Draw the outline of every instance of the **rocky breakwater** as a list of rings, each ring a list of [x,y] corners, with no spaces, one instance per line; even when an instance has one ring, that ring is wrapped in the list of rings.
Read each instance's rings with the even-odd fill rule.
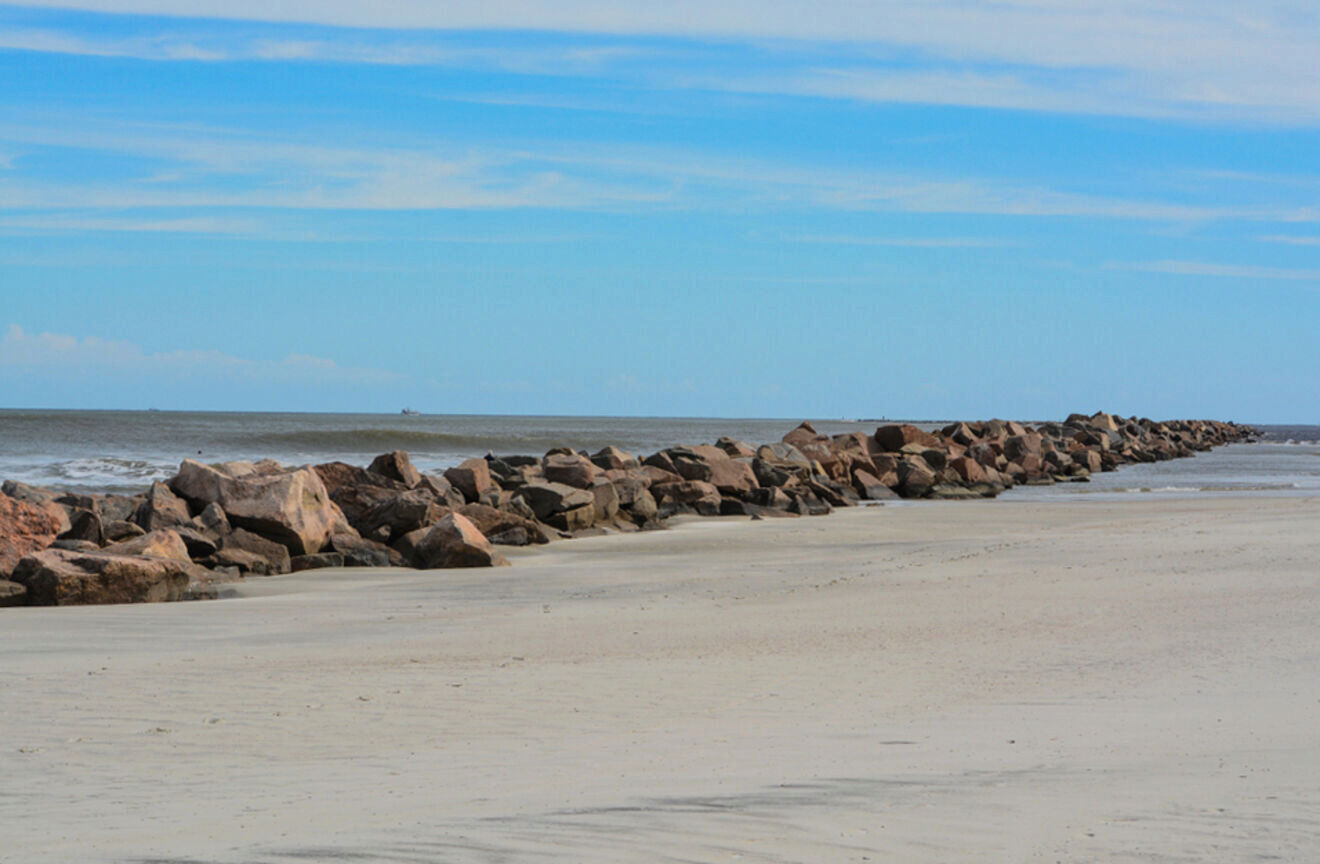
[[[1183,457],[1255,434],[1248,427],[1212,421],[1158,422],[1099,413],[1035,426],[1008,421],[959,422],[931,432],[911,425],[884,425],[871,434],[822,435],[806,421],[775,442],[755,446],[726,437],[712,444],[671,447],[641,458],[612,446],[592,454],[561,447],[538,456],[514,455],[470,459],[438,475],[421,473],[402,450],[381,455],[365,468],[338,462],[291,468],[271,461],[206,464],[186,459],[175,476],[135,496],[70,494],[7,481],[0,496],[0,606],[146,602],[216,597],[224,581],[331,567],[484,567],[508,564],[495,547],[523,546],[588,535],[663,528],[667,519],[680,514],[791,518],[827,514],[835,508],[896,498],[951,499],[993,497],[1017,484],[1080,482],[1125,464]]]

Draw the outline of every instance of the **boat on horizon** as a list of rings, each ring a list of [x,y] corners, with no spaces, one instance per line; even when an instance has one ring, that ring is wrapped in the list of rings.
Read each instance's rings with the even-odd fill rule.
[[[420,412],[416,410],[411,408],[405,407],[401,412],[402,415],[407,416],[420,416]]]

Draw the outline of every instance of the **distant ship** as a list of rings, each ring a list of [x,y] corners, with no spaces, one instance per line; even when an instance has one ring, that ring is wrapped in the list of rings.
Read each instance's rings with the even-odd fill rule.
[[[402,415],[411,416],[419,416],[420,412],[411,408],[404,408],[401,412]]]

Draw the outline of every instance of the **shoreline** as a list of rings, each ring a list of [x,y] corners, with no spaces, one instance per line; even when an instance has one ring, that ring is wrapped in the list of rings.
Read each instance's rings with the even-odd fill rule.
[[[40,609],[7,619],[0,736],[9,745],[9,781],[25,794],[0,799],[0,839],[22,860],[272,864],[293,857],[366,860],[719,860],[775,853],[803,860],[1030,860],[1311,858],[1320,848],[1312,817],[1320,801],[1320,756],[1313,744],[1320,613],[1320,497],[1271,502],[1239,497],[1169,502],[927,502],[919,507],[852,508],[829,520],[687,521],[670,530],[521,550],[516,567],[491,570],[347,570],[245,581],[251,595],[226,603]]]

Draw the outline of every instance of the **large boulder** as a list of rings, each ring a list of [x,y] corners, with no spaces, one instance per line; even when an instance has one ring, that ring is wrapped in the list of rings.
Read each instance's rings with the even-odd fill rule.
[[[485,459],[472,458],[446,470],[443,477],[462,493],[466,502],[475,502],[480,500],[483,494],[493,486],[490,469]]]
[[[186,459],[170,485],[174,492],[199,508],[214,502],[222,507],[230,523],[282,544],[294,555],[312,554],[321,550],[332,533],[347,527],[345,515],[332,500],[317,472],[310,468],[283,470],[233,463],[212,466]]]
[[[421,480],[421,473],[413,466],[408,452],[397,450],[376,457],[369,466],[367,470],[372,473],[388,478],[401,483],[408,488],[414,488]]]
[[[470,520],[461,514],[451,513],[432,526],[422,538],[416,549],[417,560],[422,569],[501,566],[509,564],[507,560],[494,550],[490,542]]]
[[[99,545],[105,542],[102,518],[93,510],[75,510],[71,513],[70,528],[59,535],[60,539],[77,540],[83,540]]]
[[[494,543],[499,543],[503,541],[503,545],[523,545],[548,543],[550,539],[541,525],[534,520],[518,514],[479,503],[464,505],[460,512],[476,526],[478,530]]]
[[[359,524],[365,515],[382,502],[407,489],[404,483],[381,474],[341,462],[318,464],[312,468],[321,480],[332,500],[340,509],[349,523],[359,530]]]
[[[923,497],[928,494],[938,481],[937,475],[921,456],[911,455],[900,460],[898,466],[898,474],[900,481],[899,493],[906,498],[916,498]]]
[[[910,424],[889,425],[878,428],[874,435],[875,441],[885,452],[899,452],[909,445],[916,445],[921,449],[939,448],[943,445],[939,438]]]
[[[884,484],[875,476],[864,470],[856,470],[853,474],[852,483],[854,488],[861,497],[870,500],[887,500],[899,497],[889,486]]]
[[[255,575],[275,575],[291,572],[291,557],[288,550],[284,545],[243,529],[239,528],[222,538],[219,548],[212,558],[219,566],[233,566]]]
[[[542,464],[545,479],[550,482],[559,483],[581,489],[589,489],[602,469],[585,457],[575,453],[566,454],[555,453],[544,457]]]
[[[710,475],[708,481],[718,489],[723,496],[744,497],[760,486],[756,475],[750,462],[730,457],[722,448],[708,445],[701,445],[690,449],[710,467]]]
[[[31,553],[47,548],[62,530],[62,523],[47,507],[0,494],[0,578],[6,578],[22,558]]]
[[[184,599],[191,578],[201,569],[190,563],[159,557],[114,555],[102,551],[88,552],[48,549],[27,556],[19,562],[10,578],[26,588],[28,605],[72,605],[175,601]]]
[[[107,546],[104,550],[108,554],[127,555],[137,555],[164,558],[185,562],[192,561],[189,550],[178,532],[167,529],[152,531],[135,538]]]
[[[186,502],[172,492],[166,484],[157,481],[153,483],[146,497],[133,514],[133,521],[148,532],[189,524],[192,517]]]
[[[584,507],[594,508],[595,496],[588,490],[580,489],[560,483],[546,482],[527,483],[518,490],[518,494],[530,507],[539,521],[548,522],[551,516]]]
[[[636,468],[639,464],[638,460],[631,454],[611,445],[603,448],[591,457],[591,461],[597,466],[605,470],[618,470]]]
[[[363,537],[388,543],[414,530],[432,525],[450,510],[440,504],[431,493],[418,489],[396,493],[382,501],[361,517],[354,526]]]
[[[721,497],[717,488],[708,482],[695,480],[685,480],[677,482],[653,485],[650,491],[656,498],[660,516],[665,517],[674,513],[692,511],[705,516],[720,515]]]

